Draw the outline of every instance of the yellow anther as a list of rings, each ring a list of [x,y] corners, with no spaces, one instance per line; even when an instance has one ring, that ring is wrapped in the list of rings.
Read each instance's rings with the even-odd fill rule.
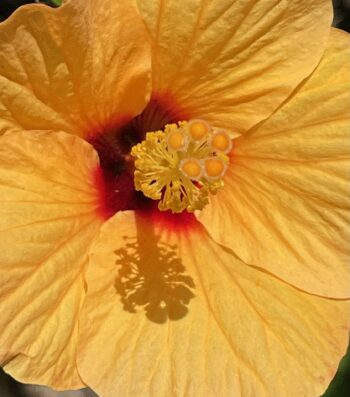
[[[220,158],[216,157],[209,157],[204,160],[204,166],[205,176],[210,179],[214,179],[221,178],[225,173],[226,169],[226,165],[224,161]]]
[[[193,158],[188,158],[190,159],[183,159],[180,163],[180,169],[184,175],[190,178],[195,180],[199,179],[202,175],[202,168],[201,164],[198,160]]]
[[[193,121],[166,125],[164,131],[148,132],[144,140],[132,148],[131,154],[135,159],[134,181],[136,190],[142,191],[144,195],[154,200],[158,200],[158,208],[163,211],[170,210],[176,214],[185,210],[190,212],[203,209],[209,202],[208,194],[215,194],[223,185],[222,177],[226,170],[228,159],[224,153],[213,149],[210,137],[212,131],[209,124],[200,120],[191,120]]]
[[[219,131],[214,133],[211,139],[210,143],[213,150],[217,152],[227,153],[231,150],[232,146],[232,140],[231,140],[229,135],[224,131]]]
[[[167,137],[167,144],[170,149],[175,150],[184,150],[187,148],[188,144],[188,138],[185,133],[180,130],[178,130],[171,132]]]
[[[211,129],[209,124],[204,121],[200,120],[191,120],[189,123],[189,132],[191,137],[194,141],[198,141],[201,140],[207,136]]]

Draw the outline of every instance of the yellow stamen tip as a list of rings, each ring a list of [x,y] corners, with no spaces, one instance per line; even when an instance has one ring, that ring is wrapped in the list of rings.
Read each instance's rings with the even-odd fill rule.
[[[161,211],[170,210],[176,214],[186,210],[190,212],[203,209],[209,202],[208,198],[209,194],[215,194],[223,185],[222,177],[226,171],[228,159],[224,153],[213,150],[209,137],[212,133],[210,125],[197,119],[190,122],[183,121],[176,124],[169,124],[165,126],[164,131],[148,132],[144,140],[132,147],[131,154],[135,159],[134,181],[136,190],[143,192],[146,197],[159,201],[158,207]],[[197,140],[193,139],[193,129],[196,135]]]
[[[225,173],[226,169],[226,165],[223,160],[217,157],[209,157],[204,160],[204,164],[205,176],[209,178],[214,178],[212,179],[221,178]]]
[[[178,130],[170,133],[167,137],[167,144],[170,149],[175,150],[185,150],[187,146],[188,142],[187,136],[180,130]]]
[[[190,178],[191,179],[197,179],[201,177],[202,173],[202,167],[200,163],[197,159],[189,158],[190,159],[185,159],[181,161],[180,165],[180,169],[184,175]]]
[[[204,121],[200,120],[193,120],[189,122],[189,133],[191,137],[194,141],[198,141],[202,139],[207,136],[207,135],[210,131],[210,127],[209,124]]]
[[[214,133],[211,139],[210,143],[213,150],[218,152],[227,153],[231,150],[232,146],[232,141],[227,133],[223,131],[219,131],[219,132]]]

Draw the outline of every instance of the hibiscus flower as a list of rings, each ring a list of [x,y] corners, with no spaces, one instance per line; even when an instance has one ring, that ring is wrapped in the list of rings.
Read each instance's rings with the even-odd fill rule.
[[[91,387],[101,397],[129,396],[138,397],[318,396],[326,389],[346,348],[349,328],[349,137],[349,34],[329,27],[332,16],[330,0],[245,0],[241,1],[169,0],[70,0],[57,10],[36,4],[22,8],[0,26],[0,233],[0,360],[5,370],[19,381],[47,385],[58,390]]]

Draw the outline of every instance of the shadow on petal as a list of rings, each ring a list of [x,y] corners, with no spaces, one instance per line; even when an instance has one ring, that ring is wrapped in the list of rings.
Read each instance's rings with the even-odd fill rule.
[[[195,295],[192,291],[195,287],[193,279],[185,273],[185,268],[178,254],[177,246],[162,241],[155,233],[152,223],[147,224],[143,222],[137,225],[137,237],[123,236],[125,243],[123,247],[115,251],[117,258],[118,274],[115,286],[125,310],[131,313],[135,313],[142,308],[150,321],[157,323],[164,323],[168,320],[181,320],[188,312],[188,305]]]

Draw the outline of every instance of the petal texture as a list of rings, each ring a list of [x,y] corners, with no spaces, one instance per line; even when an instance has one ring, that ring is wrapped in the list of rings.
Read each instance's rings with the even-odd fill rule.
[[[149,30],[153,44],[153,70],[154,92],[167,94],[193,117],[203,118],[216,124],[242,132],[271,114],[303,79],[308,76],[318,63],[325,47],[332,18],[331,2],[327,0],[296,1],[280,0],[247,0],[243,1],[225,0],[189,0],[185,3],[175,0],[138,0],[139,8]]]
[[[96,212],[98,196],[93,183],[93,172],[98,165],[98,158],[92,147],[79,138],[63,133],[33,132],[29,133],[7,133],[0,138],[0,301],[0,360],[5,370],[22,382],[50,385],[57,389],[71,389],[84,387],[76,368],[77,321],[84,295],[83,273],[89,246],[98,232],[101,222]]]
[[[198,217],[216,239],[231,248],[245,262],[262,267],[300,288],[315,294],[332,297],[350,297],[349,243],[350,235],[350,117],[349,113],[350,93],[350,77],[348,70],[350,56],[349,35],[333,29],[330,39],[329,46],[321,63],[313,75],[271,118],[243,137],[236,140],[224,188]]]
[[[130,1],[105,0],[102,5],[92,0],[74,0],[57,9],[53,9],[40,5],[32,5],[21,8],[10,18],[0,26],[0,132],[10,129],[27,129],[62,130],[82,136],[92,133],[125,117],[132,117],[141,111],[149,97],[150,51],[147,42],[147,34],[135,8]]]
[[[348,338],[349,302],[324,299],[301,292],[265,273],[245,265],[211,239],[199,224],[178,231],[161,219],[154,220],[145,215],[125,212],[118,214],[103,226],[99,239],[93,247],[87,273],[88,291],[81,318],[78,369],[85,382],[97,392],[100,397],[112,397],[117,395],[139,397],[230,397],[277,397],[317,396],[323,392],[335,372],[340,358],[345,352]]]

